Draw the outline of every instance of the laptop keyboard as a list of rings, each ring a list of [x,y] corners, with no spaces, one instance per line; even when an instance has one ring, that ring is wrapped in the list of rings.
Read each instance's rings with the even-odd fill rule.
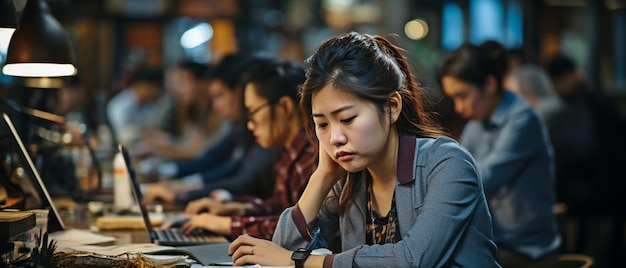
[[[162,241],[196,241],[194,242],[201,241],[210,241],[215,237],[204,234],[202,231],[195,231],[188,235],[183,234],[179,229],[175,228],[171,228],[169,229],[158,229],[154,230],[157,234],[159,240]]]

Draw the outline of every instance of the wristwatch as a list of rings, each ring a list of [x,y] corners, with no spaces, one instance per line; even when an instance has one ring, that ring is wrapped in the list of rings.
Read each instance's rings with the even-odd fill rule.
[[[297,248],[292,254],[291,259],[294,260],[295,264],[295,268],[303,268],[305,260],[308,258],[311,253],[311,250],[306,248]]]

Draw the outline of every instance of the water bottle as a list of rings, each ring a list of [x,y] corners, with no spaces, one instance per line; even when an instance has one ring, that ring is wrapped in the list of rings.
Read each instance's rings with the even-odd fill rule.
[[[132,200],[128,170],[124,161],[123,154],[119,152],[114,156],[113,166],[114,188],[114,206],[115,210],[119,212],[124,211],[129,211],[132,205]]]

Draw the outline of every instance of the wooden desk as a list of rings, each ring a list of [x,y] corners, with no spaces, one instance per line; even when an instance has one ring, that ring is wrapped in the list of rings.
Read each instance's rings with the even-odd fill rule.
[[[66,205],[59,209],[58,210],[61,217],[65,225],[65,229],[85,229],[94,230],[98,233],[115,237],[117,238],[115,244],[119,245],[133,243],[149,243],[151,242],[147,232],[144,228],[136,229],[125,229],[103,230],[98,230],[95,227],[96,220],[100,215],[95,215],[88,212],[87,204],[75,203],[70,203],[70,205]],[[183,208],[163,206],[164,213],[178,211],[182,211]],[[225,237],[219,236],[215,238],[215,242],[226,242],[228,241]],[[141,216],[137,216],[139,220]]]
[[[85,204],[76,204],[76,206],[72,208],[59,209],[59,213],[65,225],[65,229],[85,229],[94,230],[96,220],[100,215],[94,215],[88,212]],[[141,243],[150,243],[150,240],[145,229],[118,229],[116,230],[97,230],[98,233],[106,235],[117,237],[116,244]]]

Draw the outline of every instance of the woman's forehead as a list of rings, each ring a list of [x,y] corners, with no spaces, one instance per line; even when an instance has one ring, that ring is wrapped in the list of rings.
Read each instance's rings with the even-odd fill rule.
[[[313,94],[311,100],[311,104],[313,113],[329,113],[341,107],[348,105],[356,105],[364,101],[363,99],[359,98],[353,94],[346,91],[342,89],[329,84],[324,87]]]

